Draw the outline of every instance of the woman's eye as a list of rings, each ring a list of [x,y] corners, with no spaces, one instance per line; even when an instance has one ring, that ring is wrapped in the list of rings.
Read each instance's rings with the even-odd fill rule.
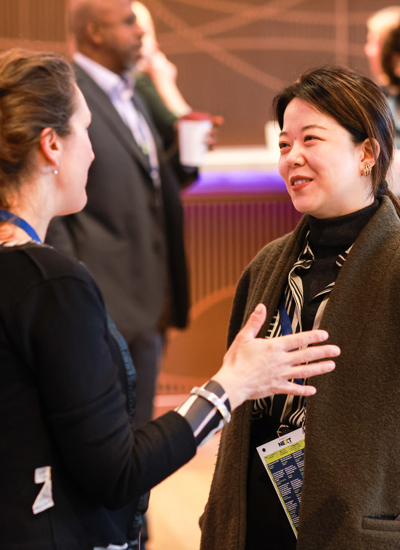
[[[319,139],[315,136],[309,135],[310,136],[305,136],[304,141],[307,141],[315,140]]]
[[[284,149],[284,148],[290,146],[285,142],[279,142],[279,147],[281,150]]]

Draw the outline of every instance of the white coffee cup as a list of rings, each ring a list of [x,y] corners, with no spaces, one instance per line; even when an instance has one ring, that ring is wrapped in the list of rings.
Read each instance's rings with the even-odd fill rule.
[[[179,136],[179,144],[180,160],[181,164],[188,166],[202,166],[204,162],[204,157],[208,147],[206,143],[209,133],[212,128],[212,122],[209,118],[205,120],[192,120],[184,118],[178,122]]]

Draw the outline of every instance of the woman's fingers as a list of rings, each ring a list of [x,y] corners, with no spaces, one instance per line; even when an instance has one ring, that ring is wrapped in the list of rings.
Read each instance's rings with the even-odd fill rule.
[[[244,326],[238,334],[236,338],[242,341],[246,341],[254,339],[256,337],[265,321],[267,311],[265,305],[260,303],[257,306],[252,313]]]
[[[335,365],[334,361],[326,360],[311,364],[294,367],[290,367],[281,374],[288,379],[300,379],[307,378],[328,372],[330,372],[335,369]]]
[[[282,336],[279,340],[282,347],[285,351],[296,349],[316,343],[322,342],[328,339],[329,335],[325,330],[316,329],[311,331],[301,332],[292,335]]]
[[[341,351],[339,347],[335,345],[323,345],[317,346],[309,347],[305,349],[296,350],[286,354],[286,360],[287,364],[294,366],[313,361],[319,361],[319,360],[331,357],[337,357]]]
[[[286,367],[276,370],[273,377],[265,387],[262,382],[257,389],[258,397],[263,397],[269,394],[262,395],[265,390],[267,389],[274,394],[312,395],[316,393],[316,389],[312,386],[303,385],[293,382],[294,379],[303,379],[331,372],[335,369],[336,365],[333,361],[328,360],[308,365],[303,365],[296,367]]]
[[[308,385],[303,386],[295,383],[287,382],[287,385],[280,390],[275,392],[277,394],[287,394],[301,396],[306,396],[304,397],[315,395],[316,391],[315,387]]]
[[[253,312],[225,355],[223,364],[220,370],[213,378],[221,384],[227,392],[233,409],[247,399],[254,399],[277,393],[299,395],[312,395],[317,391],[311,386],[305,386],[296,384],[290,380],[307,378],[330,372],[335,368],[335,362],[327,359],[339,356],[340,348],[334,345],[327,344],[312,346],[324,342],[329,336],[325,330],[317,330],[271,339],[256,338],[266,318],[266,307],[260,303]]]

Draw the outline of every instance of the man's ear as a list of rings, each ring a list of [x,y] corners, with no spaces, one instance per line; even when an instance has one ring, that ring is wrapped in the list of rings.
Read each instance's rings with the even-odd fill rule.
[[[86,35],[91,42],[96,45],[101,45],[104,41],[103,33],[102,30],[101,26],[97,24],[94,22],[89,22],[86,29]]]
[[[377,140],[373,138],[371,139],[367,138],[362,144],[362,162],[364,166],[367,163],[369,163],[371,167],[375,165],[377,159],[378,159],[380,152],[380,145]]]
[[[41,151],[45,158],[52,167],[58,167],[60,163],[61,146],[59,138],[55,131],[51,128],[46,128],[42,130],[39,145]]]

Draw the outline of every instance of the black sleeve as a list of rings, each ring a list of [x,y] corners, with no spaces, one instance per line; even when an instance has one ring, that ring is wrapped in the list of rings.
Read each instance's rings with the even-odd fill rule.
[[[185,402],[175,409],[179,414],[185,418],[190,425],[196,440],[196,445],[199,446],[206,442],[216,433],[223,428],[224,424],[223,417],[220,410],[207,399],[192,393]],[[214,380],[210,380],[201,387],[219,397],[229,413],[231,412],[230,402],[227,394],[221,385]]]
[[[137,103],[145,116],[157,145],[159,157],[161,179],[166,177],[176,179],[179,185],[182,189],[187,187],[195,181],[199,175],[199,171],[197,167],[193,167],[185,166],[180,163],[179,152],[177,144],[172,143],[166,152],[163,142],[162,137],[159,133],[155,124],[151,113],[144,98],[139,94],[135,95]]]
[[[135,84],[135,92],[139,93],[145,102],[151,115],[153,121],[163,141],[164,149],[168,152],[170,148],[175,146],[176,138],[176,134],[174,126],[178,119],[178,117],[169,110],[166,106],[158,92],[151,77],[145,73],[141,73],[136,77]]]
[[[104,307],[99,292],[93,283],[74,277],[61,277],[39,283],[24,294],[16,308],[9,330],[37,382],[39,395],[50,431],[50,436],[61,455],[67,469],[83,490],[98,502],[110,508],[120,507],[141,495],[176,470],[194,456],[196,448],[192,431],[185,419],[175,412],[169,413],[139,430],[132,431],[123,393],[118,378],[118,370],[112,359],[107,341],[109,337]]]
[[[180,162],[178,148],[175,153],[169,156],[169,161],[179,182],[181,189],[185,189],[197,180],[199,176],[199,169],[196,167],[191,167],[183,165]]]

